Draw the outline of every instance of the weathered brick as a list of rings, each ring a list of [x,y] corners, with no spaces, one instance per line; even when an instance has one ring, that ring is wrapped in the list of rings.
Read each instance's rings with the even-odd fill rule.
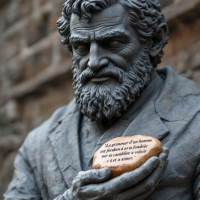
[[[50,1],[48,0],[40,0],[40,5],[44,5],[46,3]]]
[[[61,15],[59,14],[53,14],[51,15],[50,15],[48,23],[49,25],[49,29],[50,31],[54,31],[58,29],[57,28],[56,23],[59,18]]]
[[[48,23],[49,25],[49,30],[52,31],[57,30],[57,28],[56,24],[57,20],[61,17],[62,10],[62,6],[64,2],[64,1],[57,4],[56,5],[52,10],[51,14],[50,14]]]
[[[30,46],[36,42],[37,42],[46,36],[47,36],[48,32],[48,27],[47,22],[48,24],[48,19],[46,17],[42,17],[42,18],[35,20],[30,21],[29,26],[28,24],[27,37],[27,45]]]
[[[19,17],[20,19],[24,17],[26,17],[31,14],[31,13],[33,6],[33,1],[31,0],[26,1],[28,0],[20,0],[19,11],[18,10],[19,14]]]
[[[19,150],[18,149],[21,145],[23,141],[24,138],[20,136],[16,135],[9,134],[9,135],[2,137],[1,135],[0,148],[1,154],[5,156],[6,155],[11,152],[15,150]]]
[[[3,21],[4,25],[5,30],[6,29],[8,28],[19,19],[19,8],[20,2],[18,1],[10,1],[10,3],[9,4],[5,4],[7,5],[2,9],[4,9],[3,13],[4,11],[4,19],[3,17],[4,23]]]
[[[0,170],[0,197],[4,196],[3,195],[3,194],[7,188],[7,186],[11,180],[12,179],[12,175],[14,170],[14,165],[13,165],[15,157],[16,157],[17,151],[10,153],[4,160],[3,165]]]
[[[3,89],[2,83],[3,85],[1,78],[0,80],[0,95],[2,92],[2,87]]]
[[[165,50],[165,54],[164,58],[171,56],[179,51],[186,49],[190,46],[196,43],[200,40],[200,19],[197,19],[197,20],[193,22],[190,24],[182,26],[177,30],[169,34],[169,44],[165,46],[164,52]]]
[[[25,79],[25,72],[24,67],[21,61],[22,60],[16,60],[13,62],[7,63],[6,68],[6,72],[4,76],[8,79],[10,83],[10,87],[15,85],[21,82]]]
[[[1,63],[5,63],[6,62],[10,59],[15,56],[20,52],[21,38],[22,36],[20,32],[16,32],[14,33],[2,41],[1,45],[1,49],[0,54]]]
[[[17,101],[13,100],[11,100],[6,103],[6,104],[1,107],[0,108],[0,124],[9,123],[17,120],[18,118],[19,120],[20,115],[19,110],[20,112],[19,108],[20,109],[18,104]]]
[[[26,125],[21,119],[20,120],[5,124],[2,125],[1,123],[1,129],[0,136],[2,139],[5,135],[5,137],[11,135],[15,135],[19,137],[23,137],[27,134]],[[20,115],[23,113],[19,113]]]
[[[3,16],[1,19],[3,26],[2,28],[5,30],[9,28],[12,25],[21,19],[25,16],[27,17],[31,12],[32,10],[32,5],[33,1],[31,0],[9,0],[9,3],[5,3],[7,4],[2,8]]]
[[[22,60],[22,64],[24,72],[23,71],[24,75],[23,80],[19,82],[23,82],[34,77],[35,76],[51,65],[52,57],[52,48],[50,45],[50,47],[43,49],[40,51],[36,53],[30,57],[29,57],[23,61]]]
[[[187,51],[181,51],[179,52],[174,55],[167,58],[165,58],[163,59],[161,65],[159,66],[168,65],[172,66],[177,73],[184,73],[187,69],[187,63],[189,55]]]
[[[45,120],[50,117],[53,112],[58,108],[62,106],[67,104],[74,96],[72,86],[72,74],[71,74],[67,76],[64,76],[61,81],[60,79],[59,81],[54,83],[54,87],[47,87],[44,91],[43,93],[26,98],[21,101],[23,117],[23,120],[26,125],[27,131],[29,131],[33,129],[33,128],[37,126]]]

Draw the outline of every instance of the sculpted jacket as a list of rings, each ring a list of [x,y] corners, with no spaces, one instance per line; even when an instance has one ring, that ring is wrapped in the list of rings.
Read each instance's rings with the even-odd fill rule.
[[[152,136],[160,140],[163,146],[169,147],[169,163],[164,176],[162,180],[151,195],[145,199],[150,200],[200,200],[200,91],[195,83],[176,74],[171,67],[163,67],[155,70],[157,70],[158,74],[164,78],[164,84],[156,101],[150,101],[132,122],[121,136],[143,135]],[[11,200],[16,199],[20,200],[31,199],[36,200],[43,199],[45,200],[54,199],[71,187],[72,181],[81,169],[79,138],[78,135],[81,112],[73,99],[70,104],[57,110],[47,121],[28,134],[27,138],[21,147],[15,161],[15,170],[13,178],[4,197],[7,200]],[[102,145],[109,140],[120,135],[111,135],[108,137],[102,137],[97,143],[95,151]]]

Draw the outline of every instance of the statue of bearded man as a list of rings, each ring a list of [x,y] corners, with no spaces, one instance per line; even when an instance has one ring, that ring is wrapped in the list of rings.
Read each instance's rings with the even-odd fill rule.
[[[161,200],[187,200],[200,200],[200,150],[199,146],[200,140],[199,134],[200,126],[200,91],[194,83],[176,74],[172,68],[167,66],[156,69],[164,53],[162,48],[168,43],[168,28],[158,0],[66,0],[63,6],[62,16],[57,22],[59,31],[62,36],[62,43],[67,46],[72,55],[73,64],[72,68],[75,97],[68,105],[57,110],[50,119],[29,133],[16,158],[14,176],[4,196],[6,200],[14,199],[75,200]],[[110,180],[111,170],[107,168],[96,170],[92,169],[93,155],[102,145],[111,139],[122,136],[131,136],[140,134],[155,137],[163,143],[163,152],[157,157],[153,157],[136,170],[122,174],[122,175]]]

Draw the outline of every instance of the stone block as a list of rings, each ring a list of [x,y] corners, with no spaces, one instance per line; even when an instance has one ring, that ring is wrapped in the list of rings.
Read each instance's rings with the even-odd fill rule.
[[[198,19],[186,25],[180,25],[180,27],[175,30],[172,30],[169,35],[169,43],[164,49],[165,52],[164,59],[174,55],[175,54],[180,51],[186,50],[186,49],[195,44],[200,40],[200,19]]]
[[[44,5],[46,3],[50,1],[48,0],[40,0],[40,5]]]
[[[62,6],[64,2],[59,2],[61,3],[56,4],[56,6],[54,6],[51,13],[49,17],[48,26],[49,24],[49,29],[50,31],[54,31],[58,29],[57,28],[56,24],[57,20],[61,17],[62,10]]]
[[[177,53],[172,56],[168,57],[169,58],[164,58],[163,57],[162,62],[159,66],[169,65],[174,68],[175,71],[180,74],[183,73],[185,73],[188,68],[188,63],[189,57],[190,55],[188,51],[181,51]]]
[[[27,45],[30,46],[37,42],[43,38],[47,36],[48,32],[48,18],[44,17],[41,17],[43,18],[33,20],[29,22],[27,30]]]
[[[14,33],[1,42],[1,49],[4,49],[0,51],[0,55],[1,63],[5,63],[6,62],[13,57],[17,55],[20,51],[21,44],[21,40],[22,36],[20,32],[14,32]]]
[[[0,107],[0,124],[3,124],[15,121],[20,118],[19,111],[19,107],[18,103],[14,100],[11,100],[7,102],[4,106]]]
[[[3,22],[4,24],[4,30],[8,28],[16,22],[19,18],[19,12],[20,14],[19,10],[20,2],[18,1],[10,1],[10,3],[5,6],[3,10],[4,14]]]
[[[47,89],[42,91],[44,92],[37,95],[27,97],[29,98],[24,98],[22,102],[21,101],[22,106],[23,118],[24,123],[26,124],[27,132],[31,130],[40,124],[45,120],[50,117],[55,110],[60,107],[64,105],[66,105],[73,99],[74,95],[72,85],[72,75],[70,72],[69,76],[64,76],[62,80],[58,80],[58,82],[54,82],[54,83],[53,87],[47,87],[45,88]]]
[[[3,84],[1,78],[0,80],[0,95],[2,92],[3,88]]]
[[[3,14],[2,22],[4,26],[3,25],[4,30],[9,28],[10,27],[15,23],[24,17],[30,14],[32,10],[32,5],[33,1],[31,0],[19,0],[15,1],[10,1],[4,6],[2,10]]]
[[[0,181],[1,179],[0,184],[0,199],[3,199],[3,194],[6,190],[10,181],[11,181],[14,169],[14,165],[13,165],[15,157],[16,157],[17,153],[17,151],[10,153],[4,160],[3,164],[4,165],[0,166]]]
[[[9,86],[11,87],[23,81],[23,80],[25,76],[24,69],[22,63],[19,59],[17,59],[12,62],[7,63],[6,68],[6,73],[4,75],[9,82]]]
[[[42,49],[38,52],[34,54],[30,57],[27,57],[23,62],[22,60],[22,65],[24,72],[24,78],[21,82],[27,81],[28,80],[32,78],[38,74],[51,65],[52,57],[52,46],[49,46],[48,48]]]
[[[28,133],[26,129],[26,125],[23,120],[20,119],[20,120],[1,125],[1,127],[0,138],[4,141],[12,141],[9,137],[11,136],[16,137],[18,137],[19,138],[15,141],[12,142],[16,143],[15,147],[16,145],[17,147],[19,143],[20,145],[20,141],[23,142],[23,140],[27,134]],[[3,149],[16,149],[18,149],[13,146],[10,147],[8,148],[7,147]],[[7,145],[2,142],[1,141],[1,146]],[[10,152],[6,150],[5,152],[5,154],[7,154],[6,152]],[[1,154],[3,151],[0,150]]]
[[[1,154],[5,156],[6,155],[11,152],[15,150],[19,150],[18,149],[21,145],[24,139],[23,137],[17,135],[12,134],[5,136],[1,136],[0,147]]]
[[[19,3],[20,1],[19,8],[19,18],[22,19],[23,17],[27,17],[32,12],[33,6],[33,1],[31,0],[26,1],[28,0],[20,0]]]

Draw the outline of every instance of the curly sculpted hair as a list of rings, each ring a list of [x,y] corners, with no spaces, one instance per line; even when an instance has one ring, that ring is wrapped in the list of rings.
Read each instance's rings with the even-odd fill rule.
[[[109,7],[117,3],[121,4],[125,8],[129,14],[130,23],[135,29],[137,33],[140,42],[145,45],[150,44],[150,40],[154,37],[158,36],[158,31],[161,26],[166,25],[164,16],[161,11],[161,6],[158,0],[67,0],[63,5],[62,11],[62,15],[57,22],[58,29],[62,37],[61,42],[68,47],[69,51],[73,51],[69,40],[70,34],[70,20],[72,13],[76,14],[79,16],[83,16],[90,21],[92,18],[92,13],[100,12],[100,11]],[[151,62],[155,68],[161,61],[161,59],[164,53],[162,49],[157,56],[153,57],[150,56]],[[167,35],[164,40],[163,48],[168,42],[168,38]]]

